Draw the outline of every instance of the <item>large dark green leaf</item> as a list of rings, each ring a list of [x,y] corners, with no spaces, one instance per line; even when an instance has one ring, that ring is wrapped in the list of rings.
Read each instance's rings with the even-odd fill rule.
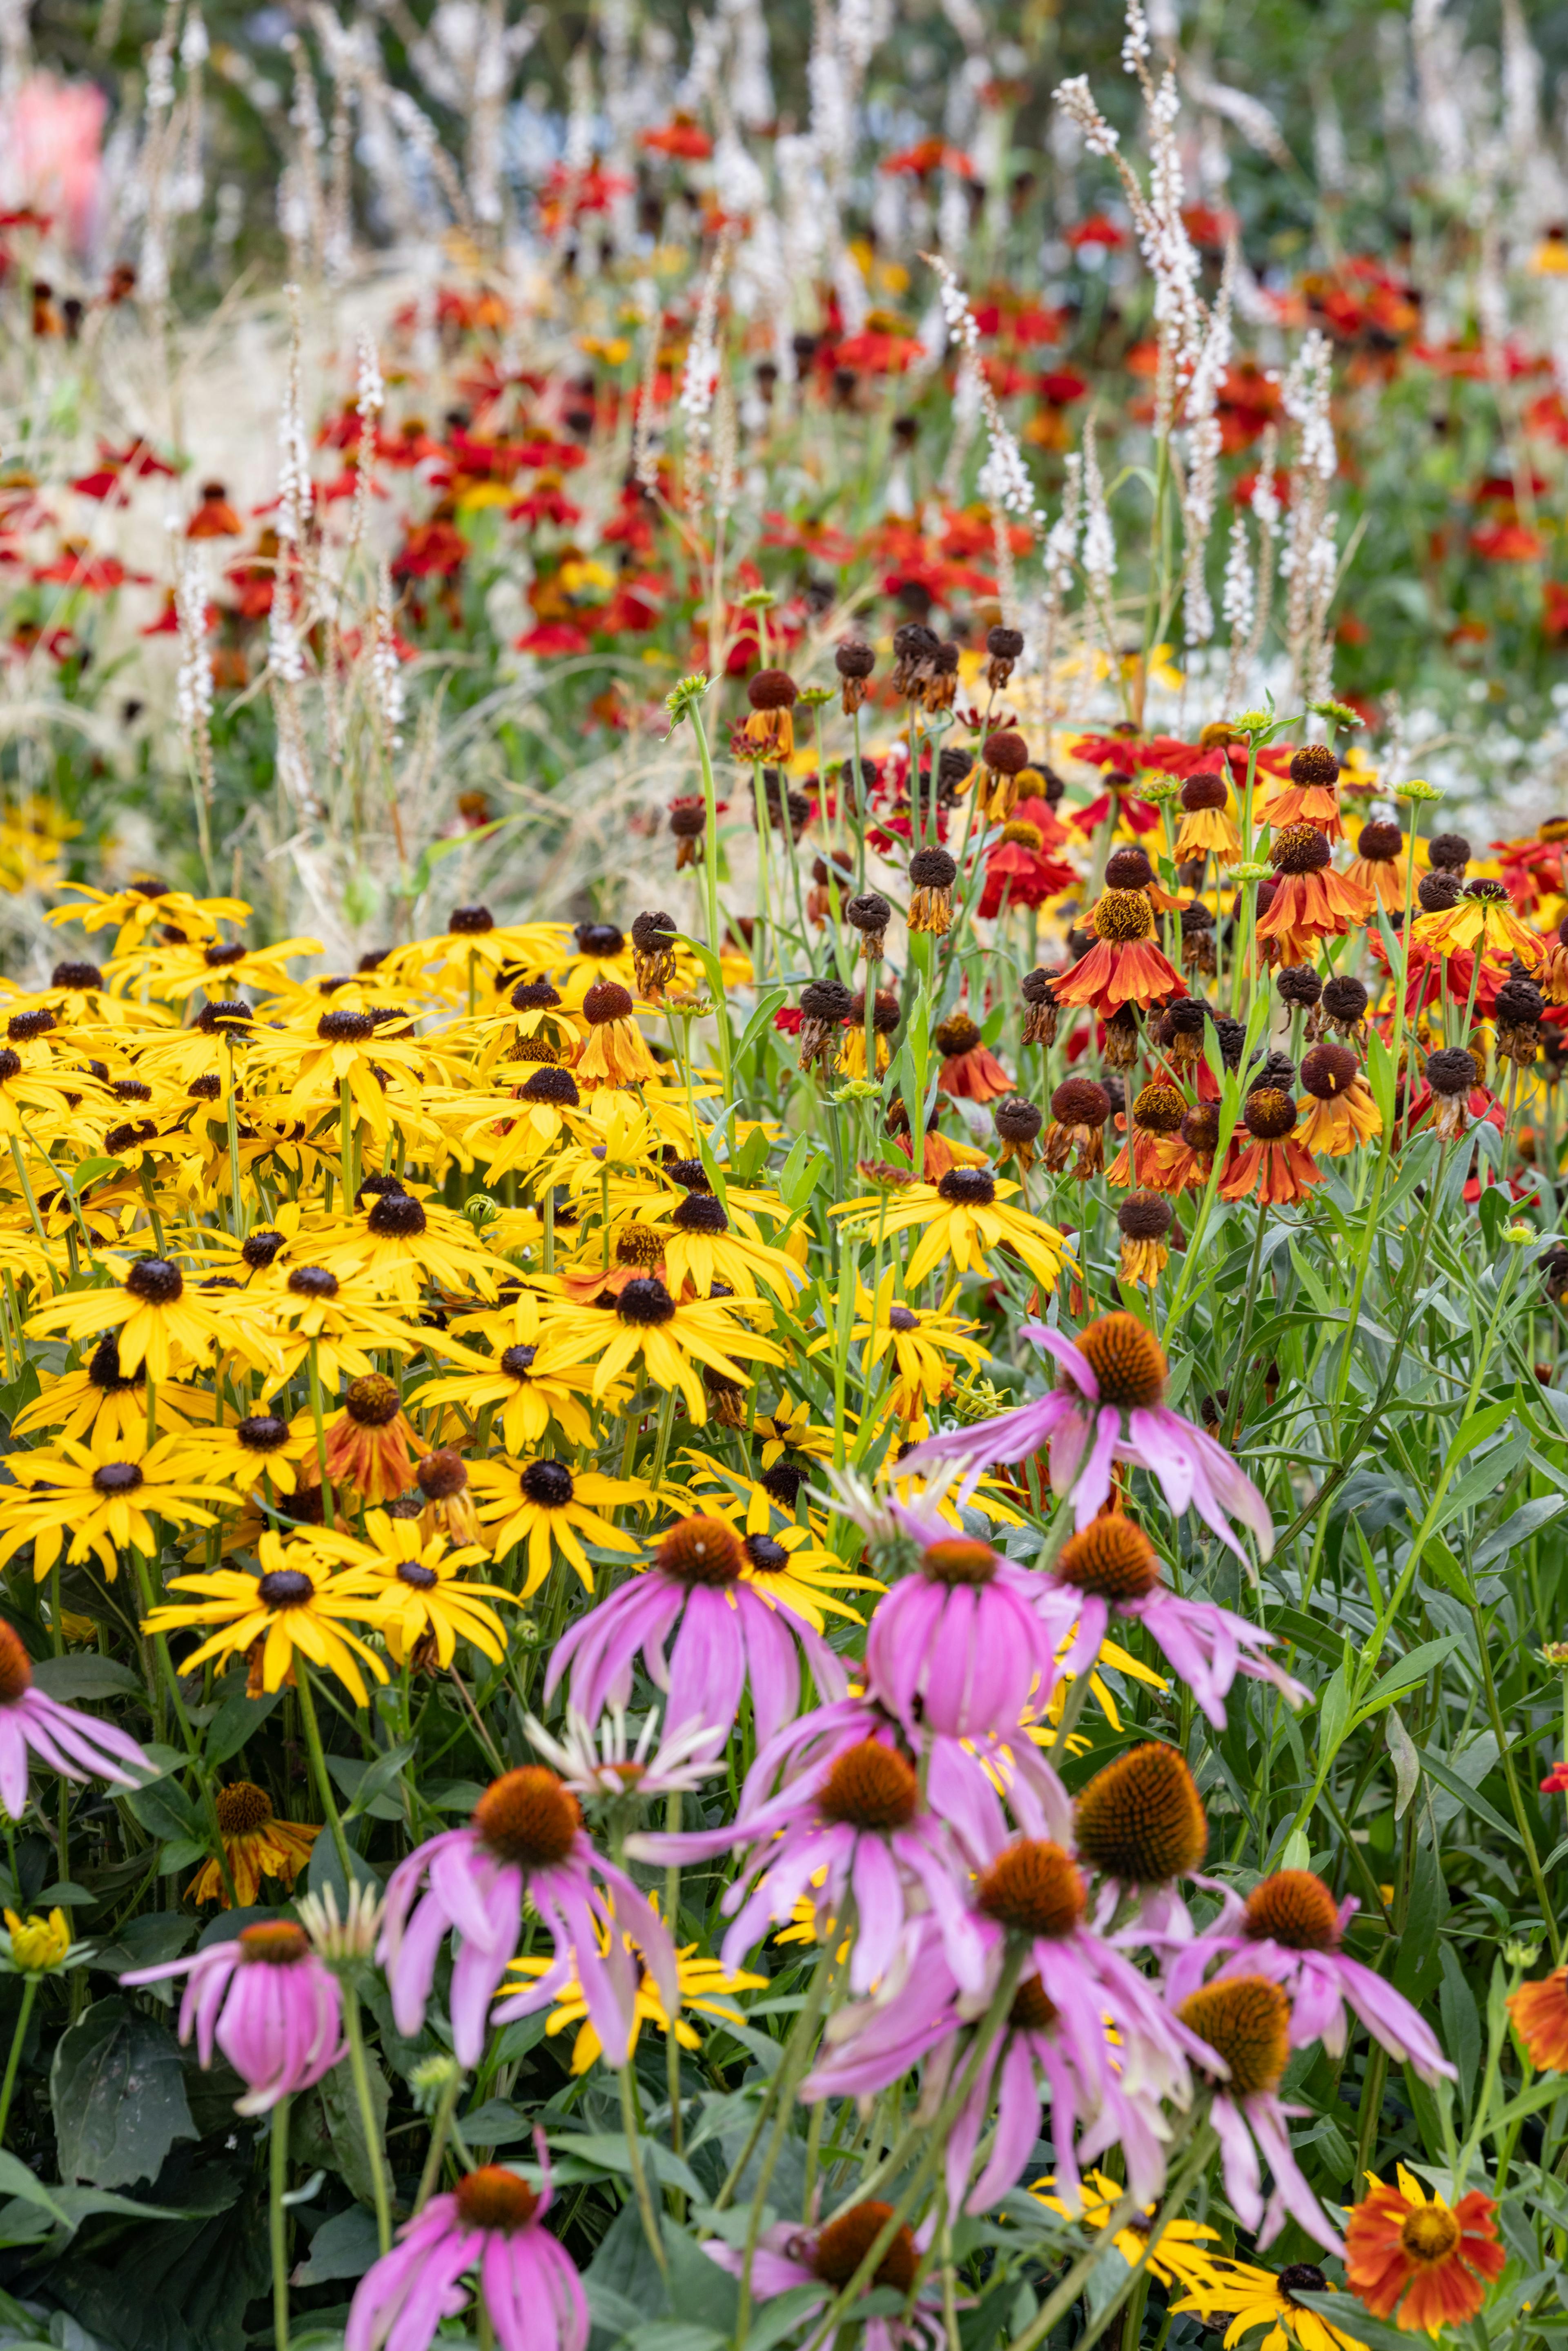
[[[50,2087],[62,2177],[106,2188],[155,2178],[172,2142],[196,2135],[185,2093],[181,2053],[172,2033],[118,1995],[94,2003],[60,2040],[55,2053]]]

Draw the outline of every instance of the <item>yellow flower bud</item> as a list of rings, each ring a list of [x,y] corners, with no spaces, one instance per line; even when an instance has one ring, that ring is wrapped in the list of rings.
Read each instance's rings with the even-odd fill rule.
[[[4,1914],[10,1938],[12,1957],[18,1969],[30,1973],[42,1973],[57,1968],[65,1958],[72,1939],[65,1912],[57,1907],[47,1917],[34,1913],[25,1920],[8,1907]]]

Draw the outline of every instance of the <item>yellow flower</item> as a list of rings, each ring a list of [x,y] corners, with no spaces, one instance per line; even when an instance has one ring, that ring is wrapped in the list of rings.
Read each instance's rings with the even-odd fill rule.
[[[118,1576],[120,1552],[132,1546],[150,1558],[159,1551],[153,1518],[176,1525],[211,1526],[221,1510],[235,1508],[235,1495],[192,1475],[186,1441],[178,1432],[147,1444],[144,1426],[120,1435],[100,1418],[89,1444],[66,1439],[58,1447],[12,1451],[5,1460],[15,1485],[0,1490],[0,1567],[28,1541],[34,1541],[34,1576],[42,1582],[59,1561],[68,1533],[67,1563],[75,1564],[93,1553],[110,1582]]]
[[[904,1272],[909,1290],[913,1292],[945,1257],[958,1273],[993,1271],[988,1259],[1005,1246],[1010,1246],[1044,1291],[1054,1289],[1066,1252],[1061,1233],[1008,1204],[1019,1186],[998,1181],[987,1168],[959,1165],[950,1169],[938,1185],[910,1184],[888,1197],[869,1195],[833,1208],[836,1217],[876,1211],[883,1235],[918,1229],[921,1234]]]
[[[650,1277],[627,1284],[610,1309],[587,1307],[564,1314],[551,1323],[540,1353],[538,1369],[550,1372],[597,1356],[591,1392],[599,1398],[641,1357],[646,1378],[664,1389],[679,1388],[694,1423],[706,1423],[707,1408],[699,1364],[744,1387],[747,1376],[738,1357],[775,1363],[783,1360],[779,1348],[744,1327],[729,1301],[706,1300],[677,1302],[661,1280]]]
[[[1165,1678],[1114,1641],[1103,1638],[1090,1678],[1090,1691],[1113,1731],[1120,1732],[1122,1725],[1114,1698],[1099,1669],[1104,1667],[1162,1692],[1169,1686]],[[1032,1742],[1049,1750],[1054,1747],[1068,1690],[1077,1677],[1058,1673],[1040,1723],[1029,1729]],[[1069,1733],[1068,1753],[1082,1752],[1091,1742]],[[1074,1635],[1070,1632],[1059,1646],[1059,1656],[1066,1653]]]
[[[319,1826],[277,1819],[267,1792],[247,1781],[237,1781],[217,1791],[215,1800],[219,1833],[236,1901],[242,1908],[257,1903],[262,1878],[273,1878],[291,1890],[320,1832]],[[187,1896],[198,1904],[217,1900],[224,1908],[232,1907],[216,1859],[206,1861],[186,1889]]]
[[[445,1352],[441,1332],[412,1326],[395,1305],[389,1305],[375,1284],[364,1277],[341,1279],[323,1265],[306,1264],[277,1269],[267,1283],[229,1296],[243,1300],[271,1326],[279,1370],[271,1383],[271,1394],[284,1386],[314,1350],[322,1388],[335,1394],[340,1381],[368,1375],[377,1369],[369,1350],[381,1349],[405,1357],[424,1349]]]
[[[471,1221],[433,1198],[421,1198],[401,1187],[387,1189],[393,1178],[374,1179],[376,1190],[366,1187],[362,1219],[319,1249],[319,1261],[342,1277],[362,1275],[400,1303],[419,1299],[432,1280],[448,1289],[494,1297],[497,1284],[495,1260],[477,1238]]]
[[[1455,905],[1440,912],[1420,914],[1412,926],[1412,939],[1445,957],[1459,950],[1475,950],[1494,959],[1516,954],[1531,971],[1541,964],[1544,951],[1542,941],[1516,915],[1502,883],[1484,879],[1471,883]]]
[[[977,1372],[986,1360],[988,1349],[967,1335],[978,1326],[951,1311],[958,1285],[952,1286],[937,1308],[920,1311],[894,1295],[894,1272],[890,1267],[880,1280],[874,1301],[863,1286],[857,1285],[856,1320],[851,1328],[851,1341],[861,1344],[865,1367],[883,1363],[891,1353],[896,1368],[896,1379],[889,1402],[899,1420],[909,1421],[932,1409],[954,1385],[953,1358]],[[810,1352],[821,1352],[834,1343],[827,1332],[813,1343]]]
[[[460,1582],[460,1571],[486,1555],[480,1545],[466,1545],[454,1551],[441,1534],[427,1537],[416,1522],[371,1509],[365,1516],[366,1541],[328,1531],[312,1534],[318,1549],[363,1572],[365,1583],[383,1605],[379,1620],[392,1660],[400,1667],[418,1644],[429,1637],[442,1670],[451,1666],[458,1637],[472,1643],[497,1665],[505,1656],[506,1631],[489,1601],[516,1604],[513,1595],[493,1583]]]
[[[800,1524],[775,1500],[765,1482],[749,1479],[695,1451],[684,1458],[695,1465],[688,1493],[665,1491],[660,1499],[727,1520],[741,1533],[745,1562],[741,1576],[772,1604],[783,1606],[823,1634],[825,1614],[836,1614],[856,1623],[862,1621],[857,1611],[837,1595],[848,1590],[880,1592],[885,1588],[877,1579],[853,1573],[840,1556],[821,1544],[810,1526]]]
[[[57,1430],[63,1439],[88,1439],[101,1431],[107,1443],[124,1445],[147,1427],[145,1365],[131,1375],[121,1372],[116,1338],[112,1333],[102,1338],[80,1370],[56,1374],[40,1370],[41,1393],[16,1416],[12,1425],[15,1435],[26,1436],[45,1430]],[[155,1409],[158,1422],[178,1431],[193,1420],[210,1421],[214,1399],[200,1388],[171,1381],[156,1386]]]
[[[1149,2275],[1163,2286],[1179,2285],[1188,2290],[1206,2289],[1213,2283],[1223,2257],[1210,2252],[1207,2247],[1219,2244],[1218,2231],[1198,2221],[1178,2217],[1168,2223],[1146,2265]],[[1049,2211],[1097,2230],[1104,2230],[1124,2192],[1121,2185],[1096,2169],[1083,2176],[1080,2208],[1077,2211],[1055,2191],[1056,2182],[1051,2176],[1034,2183],[1029,2191]],[[1113,2243],[1130,2267],[1142,2258],[1148,2230],[1130,2222],[1119,2229]],[[1152,2218],[1154,2206],[1145,2209]]]
[[[445,1413],[494,1414],[498,1406],[503,1440],[507,1453],[522,1456],[538,1448],[553,1421],[572,1446],[590,1444],[593,1424],[582,1398],[591,1389],[591,1373],[570,1367],[548,1374],[537,1371],[538,1340],[498,1344],[491,1366],[439,1374],[411,1392],[411,1405],[434,1407]]]
[[[212,1637],[181,1662],[186,1673],[213,1659],[240,1656],[261,1645],[251,1672],[255,1696],[275,1691],[294,1677],[296,1651],[308,1662],[335,1674],[361,1708],[370,1703],[359,1660],[382,1683],[389,1679],[385,1665],[361,1639],[341,1628],[349,1622],[382,1626],[387,1611],[362,1566],[334,1573],[322,1561],[313,1539],[287,1545],[270,1530],[258,1541],[259,1575],[230,1569],[172,1578],[169,1589],[201,1595],[193,1602],[156,1606],[141,1628],[153,1634],[217,1626]]]
[[[640,1480],[623,1480],[591,1471],[574,1470],[559,1459],[540,1458],[520,1465],[510,1461],[479,1460],[471,1464],[470,1478],[480,1517],[497,1561],[526,1541],[528,1561],[522,1595],[529,1598],[547,1579],[558,1549],[567,1559],[588,1592],[594,1590],[594,1571],[582,1546],[581,1537],[611,1550],[632,1554],[642,1546],[599,1512],[626,1502],[651,1500],[651,1490]]]
[[[1255,2351],[1291,2351],[1293,2344],[1304,2351],[1365,2351],[1363,2338],[1295,2302],[1291,2289],[1325,2294],[1335,2290],[1314,2263],[1295,2264],[1279,2276],[1240,2262],[1221,2256],[1214,2262],[1212,2279],[1201,2283],[1186,2282],[1186,2298],[1171,2305],[1172,2314],[1194,2314],[1211,2325],[1228,2319],[1224,2337],[1225,2351],[1233,2351],[1248,2334],[1260,2327],[1268,2330]],[[1352,2300],[1346,2316],[1360,2307]]]
[[[78,920],[89,933],[116,923],[121,927],[114,947],[117,955],[123,955],[141,943],[154,927],[178,928],[187,937],[215,938],[222,922],[243,925],[253,911],[244,901],[232,898],[196,899],[185,892],[167,889],[156,882],[132,882],[113,893],[74,881],[68,885],[80,895],[50,911],[45,918],[55,926]]]
[[[765,1988],[769,1979],[740,1970],[727,1970],[716,1959],[697,1956],[694,1943],[677,1949],[675,1956],[681,2004],[672,2022],[653,1977],[642,1970],[634,2001],[631,2035],[632,2052],[644,2022],[664,2034],[673,2031],[680,2047],[694,2052],[701,2047],[700,2035],[681,2012],[688,2009],[727,2022],[744,2023],[744,2016],[726,1996],[741,1991]],[[602,2053],[601,2040],[589,2016],[581,1984],[575,1973],[569,1978],[551,2008],[546,2032],[551,2036],[577,2027],[571,2062],[573,2075],[586,2073]],[[502,1984],[498,1998],[514,1998],[529,1982],[552,1972],[557,1963],[553,1959],[538,1955],[517,1958],[508,1963],[508,1974],[523,1980]],[[623,1938],[634,1966],[639,1959],[629,1938]],[[606,1940],[601,1929],[601,1949]]]
[[[119,1288],[70,1290],[38,1306],[27,1322],[28,1333],[66,1336],[78,1342],[117,1329],[120,1374],[130,1376],[145,1362],[148,1376],[160,1385],[169,1378],[175,1349],[194,1362],[205,1359],[220,1327],[213,1307],[188,1289],[181,1268],[162,1256],[145,1256],[131,1261]]]
[[[8,1907],[4,1914],[13,1963],[25,1973],[46,1973],[57,1969],[68,1952],[72,1939],[66,1914],[57,1907],[46,1917],[32,1913],[25,1920]]]
[[[808,1405],[782,1392],[777,1404],[769,1413],[758,1413],[753,1426],[754,1438],[762,1445],[760,1462],[764,1471],[776,1466],[788,1451],[800,1452],[814,1459],[831,1460],[836,1447],[833,1429],[812,1423]]]

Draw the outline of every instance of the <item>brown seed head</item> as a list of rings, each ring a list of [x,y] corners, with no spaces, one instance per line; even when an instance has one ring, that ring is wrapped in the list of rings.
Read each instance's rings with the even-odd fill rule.
[[[1297,1123],[1297,1106],[1291,1096],[1281,1089],[1272,1086],[1260,1086],[1247,1095],[1242,1114],[1248,1132],[1257,1140],[1267,1142],[1281,1140],[1291,1134]]]
[[[508,1771],[492,1782],[475,1808],[471,1824],[482,1842],[502,1861],[528,1869],[542,1869],[560,1865],[570,1852],[582,1819],[578,1801],[555,1772],[541,1766],[526,1766]]]
[[[1180,1092],[1173,1085],[1155,1080],[1143,1087],[1134,1098],[1132,1112],[1134,1126],[1145,1133],[1166,1137],[1178,1132],[1187,1107]]]
[[[1159,1885],[1190,1873],[1200,1865],[1207,1846],[1207,1824],[1195,1780],[1184,1758],[1173,1747],[1153,1741],[1129,1750],[1089,1780],[1075,1803],[1075,1830],[1078,1853],[1088,1865],[1109,1876],[1134,1885]]]
[[[654,1558],[659,1570],[688,1585],[726,1586],[739,1581],[745,1561],[741,1541],[728,1520],[695,1514],[676,1521],[662,1537]]]
[[[1304,1058],[1300,1071],[1300,1081],[1304,1091],[1315,1099],[1327,1101],[1336,1099],[1348,1090],[1358,1075],[1360,1065],[1356,1056],[1348,1047],[1325,1040],[1310,1050]]]
[[[1093,1320],[1078,1337],[1076,1343],[1096,1376],[1102,1405],[1114,1405],[1127,1410],[1157,1407],[1163,1400],[1168,1368],[1164,1350],[1151,1331],[1131,1312],[1115,1311]]]
[[[350,1381],[345,1398],[345,1407],[350,1418],[361,1427],[378,1427],[389,1426],[401,1409],[400,1390],[392,1381],[380,1374],[369,1374]]]
[[[1270,1939],[1290,1949],[1328,1951],[1337,1949],[1341,1939],[1338,1907],[1330,1890],[1315,1874],[1306,1869],[1285,1869],[1262,1879],[1246,1900],[1244,1931],[1251,1939]]]
[[[1174,1212],[1168,1199],[1159,1193],[1141,1190],[1130,1195],[1117,1211],[1118,1227],[1126,1238],[1136,1241],[1157,1241],[1163,1239],[1174,1221]]]
[[[1151,939],[1155,932],[1155,915],[1147,899],[1139,890],[1106,889],[1093,911],[1092,920],[1095,935],[1103,943],[1127,944]]]
[[[1302,822],[1286,826],[1276,834],[1270,850],[1270,861],[1277,872],[1285,874],[1303,875],[1328,866],[1332,858],[1332,848],[1327,834],[1313,823]]]
[[[928,1546],[922,1555],[921,1569],[929,1581],[951,1586],[983,1586],[992,1582],[1000,1562],[998,1553],[986,1542],[970,1537],[948,1537]]]
[[[919,1807],[919,1783],[914,1766],[898,1750],[870,1738],[848,1749],[835,1761],[818,1797],[818,1810],[825,1820],[865,1831],[893,1832],[906,1827]]]
[[[1081,1923],[1087,1907],[1087,1892],[1081,1869],[1063,1847],[1049,1840],[1023,1838],[1005,1849],[979,1879],[975,1898],[981,1912],[1012,1931],[1031,1937],[1056,1938],[1069,1934]]]
[[[7,1624],[0,1619],[0,1706],[15,1705],[32,1685],[33,1677],[31,1663],[26,1647],[17,1633]]]
[[[1107,1512],[1069,1538],[1058,1557],[1055,1571],[1060,1579],[1088,1593],[1113,1602],[1141,1599],[1160,1584],[1160,1567],[1153,1545],[1142,1529],[1118,1512]]]
[[[1340,761],[1327,744],[1316,743],[1303,746],[1293,754],[1290,763],[1290,779],[1295,786],[1327,788],[1337,784],[1340,773]]]
[[[262,1826],[274,1817],[274,1806],[266,1791],[247,1781],[238,1781],[217,1791],[215,1807],[220,1832],[225,1838],[246,1834]]]
[[[1228,2088],[1233,2096],[1243,2098],[1276,2090],[1289,2058],[1290,2001],[1280,1986],[1261,1976],[1239,1976],[1205,1986],[1181,2001],[1176,2011],[1182,2022],[1214,2049],[1228,2069]]]
[[[893,2215],[892,2206],[873,2199],[854,2206],[828,2223],[819,2233],[810,2257],[815,2277],[840,2290],[850,2283]],[[920,2261],[910,2227],[900,2225],[869,2283],[906,2295],[915,2279]]]
[[[531,2221],[538,2201],[536,2192],[518,2176],[501,2165],[485,2165],[465,2175],[458,2183],[454,2196],[462,2222],[470,2229],[508,2235],[527,2226]]]
[[[309,1945],[303,1928],[292,1921],[279,1920],[255,1924],[242,1928],[237,1938],[242,1963],[283,1967],[299,1962],[309,1955]]]

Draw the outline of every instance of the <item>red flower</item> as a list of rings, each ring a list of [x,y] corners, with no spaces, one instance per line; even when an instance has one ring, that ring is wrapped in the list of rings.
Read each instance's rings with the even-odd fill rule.
[[[538,624],[522,633],[515,642],[515,649],[544,656],[586,653],[590,649],[590,638],[579,626],[563,622],[545,622]]]
[[[1398,2187],[1375,2182],[1366,2199],[1351,2210],[1346,2230],[1346,2270],[1348,2283],[1374,2316],[1385,2320],[1396,2314],[1402,2331],[1423,2329],[1435,2337],[1444,2326],[1467,2323],[1482,2307],[1488,2285],[1500,2275],[1508,2256],[1496,2233],[1496,2203],[1479,2189],[1469,2192],[1452,2209],[1435,2192],[1429,2201],[1417,2181],[1400,2166]]]

